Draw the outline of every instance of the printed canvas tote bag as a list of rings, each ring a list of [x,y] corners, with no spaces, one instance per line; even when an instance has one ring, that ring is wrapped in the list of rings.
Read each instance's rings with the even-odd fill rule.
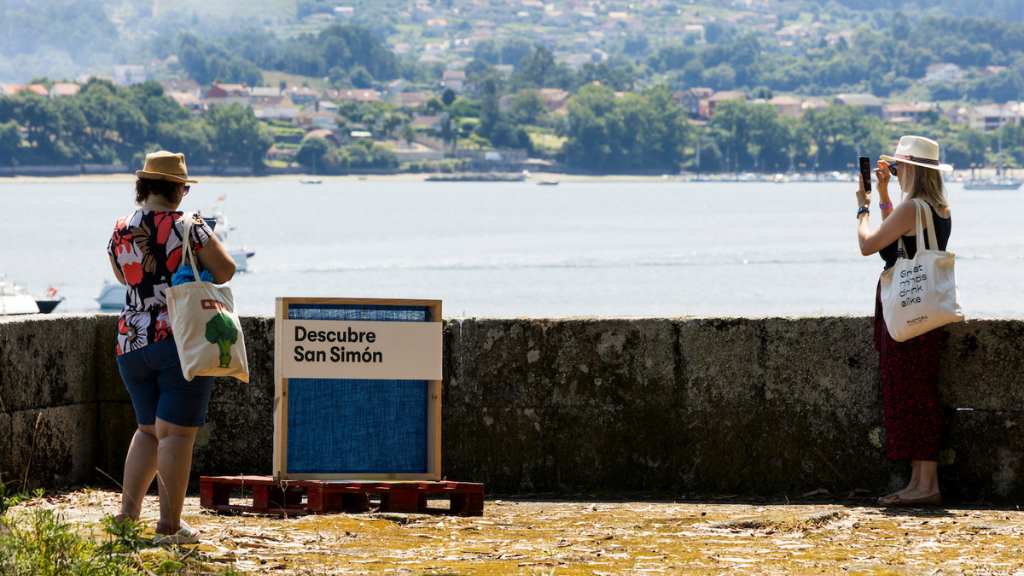
[[[197,268],[191,244],[191,231],[194,215],[190,213],[184,216],[182,263],[188,262],[192,267],[195,281],[170,287],[165,292],[171,326],[185,379],[190,381],[196,376],[231,376],[243,382],[250,381],[244,339],[238,316],[234,309],[232,292],[227,284],[219,285],[203,281]]]
[[[963,321],[964,317],[959,304],[955,274],[955,254],[939,250],[931,208],[924,200],[914,199],[916,210],[916,232],[917,250],[914,258],[907,258],[902,236],[899,241],[900,257],[894,266],[884,272],[881,277],[881,298],[883,315],[889,334],[895,341],[903,342],[950,323]],[[927,247],[924,241],[922,215],[927,219]]]

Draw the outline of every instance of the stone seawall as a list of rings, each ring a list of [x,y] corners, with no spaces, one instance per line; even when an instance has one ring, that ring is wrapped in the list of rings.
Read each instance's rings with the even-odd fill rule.
[[[492,493],[605,493],[643,491],[685,494],[799,495],[822,488],[841,496],[857,489],[879,491],[900,483],[907,469],[883,460],[881,406],[871,321],[863,318],[791,319],[469,320],[446,322],[443,447],[444,471],[449,478],[487,482]],[[114,317],[102,315],[41,317],[0,320],[0,472],[2,479],[52,487],[117,479],[135,421],[113,359]],[[940,389],[946,409],[942,477],[949,496],[1024,502],[1024,326],[1023,321],[975,321],[949,329],[950,342],[942,362]],[[252,376],[250,385],[218,380],[210,408],[210,421],[200,435],[194,465],[196,474],[270,473],[273,387],[273,320],[248,317],[243,321]]]

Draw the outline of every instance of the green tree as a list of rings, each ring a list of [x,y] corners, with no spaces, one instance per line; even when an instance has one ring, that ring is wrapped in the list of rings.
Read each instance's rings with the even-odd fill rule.
[[[325,158],[329,153],[333,153],[333,148],[324,138],[311,137],[303,140],[296,155],[296,160],[304,167],[312,173],[318,173],[325,169],[326,165]]]
[[[573,167],[604,172],[615,171],[676,171],[682,163],[682,152],[689,141],[691,132],[683,111],[672,99],[669,90],[663,86],[656,87],[639,94],[628,94],[618,99],[610,88],[595,83],[582,88],[570,101],[565,134],[567,140],[563,150],[567,163]]]
[[[267,151],[273,143],[273,139],[265,127],[261,125],[251,109],[237,104],[214,106],[207,114],[206,119],[212,128],[211,141],[214,163],[223,166],[244,166],[259,170],[263,168],[263,160]]]
[[[802,127],[811,146],[808,156],[814,159],[814,167],[821,170],[846,170],[856,163],[856,158],[861,155],[875,157],[891,148],[892,140],[885,126],[880,119],[867,115],[857,108],[845,106],[834,106],[808,111],[803,118]]]
[[[0,165],[9,165],[15,158],[21,142],[21,137],[18,126],[14,121],[8,122],[0,123]]]
[[[349,73],[349,80],[354,88],[365,89],[372,87],[374,82],[374,78],[366,68],[362,66],[357,66]]]
[[[536,90],[522,90],[512,95],[510,99],[508,115],[511,122],[516,124],[537,125],[542,124],[546,121],[547,109],[542,99]]]

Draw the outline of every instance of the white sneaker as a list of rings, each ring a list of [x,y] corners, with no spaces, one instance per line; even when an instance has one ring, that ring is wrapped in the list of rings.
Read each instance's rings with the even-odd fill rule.
[[[199,532],[187,525],[182,525],[175,534],[168,535],[162,534],[157,534],[153,539],[153,544],[165,546],[172,545],[192,545],[199,544]]]

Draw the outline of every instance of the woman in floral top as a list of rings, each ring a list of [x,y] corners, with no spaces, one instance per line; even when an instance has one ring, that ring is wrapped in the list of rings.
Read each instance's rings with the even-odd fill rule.
[[[183,154],[157,152],[147,156],[144,170],[137,171],[136,202],[139,206],[132,214],[118,220],[108,246],[108,253],[114,274],[127,288],[126,302],[118,321],[116,351],[119,370],[132,401],[138,425],[126,458],[120,519],[139,519],[143,498],[155,478],[159,478],[160,514],[155,542],[171,544],[198,543],[197,533],[181,521],[180,517],[190,472],[193,445],[199,429],[205,422],[213,377],[196,377],[191,382],[184,379],[169,320],[165,293],[183,260],[183,213],[177,209],[194,180],[189,180]],[[217,283],[227,282],[234,274],[235,264],[206,222],[196,215],[189,239],[200,268]]]

